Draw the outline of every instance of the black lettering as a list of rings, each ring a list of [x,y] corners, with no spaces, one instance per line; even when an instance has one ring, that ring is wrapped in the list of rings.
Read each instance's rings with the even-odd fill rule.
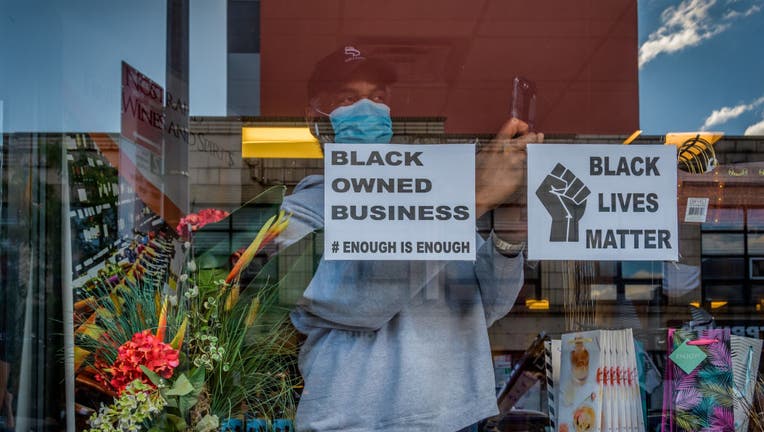
[[[590,157],[590,175],[594,176],[595,175],[601,175],[603,171],[602,168],[602,158],[598,157]]]
[[[636,176],[640,176],[644,173],[644,169],[637,167],[637,163],[643,164],[644,162],[642,158],[640,157],[633,157],[631,161],[631,170],[632,174]]]
[[[671,249],[670,238],[670,231],[666,230],[658,230],[658,248],[664,249]]]
[[[405,165],[411,167],[412,163],[418,166],[424,166],[419,158],[422,154],[422,152],[414,152],[413,154],[409,152],[406,152],[405,157]]]
[[[634,243],[633,245],[634,249],[639,249],[639,238],[643,231],[641,230],[629,230],[630,234],[634,236]]]
[[[337,178],[332,181],[332,190],[338,193],[347,193],[350,188],[350,183],[347,179],[343,178]]]
[[[621,157],[620,159],[619,157],[619,162],[616,175],[619,175],[624,174],[628,176],[630,175],[629,166],[627,161],[625,157]]]
[[[402,161],[400,160],[401,154],[400,152],[395,151],[391,151],[386,153],[385,162],[386,160],[387,165],[393,166],[397,166],[401,165]]]
[[[407,178],[409,179],[398,179],[397,192],[400,193],[413,193],[413,179]]]
[[[347,156],[347,152],[343,151],[336,150],[332,152],[332,165],[346,165],[348,162]]]
[[[453,212],[454,210],[454,219],[460,221],[467,220],[469,217],[469,210],[467,206],[459,205],[461,206],[458,206],[454,207]]]
[[[359,178],[353,178],[352,180],[354,192],[358,193],[363,192],[369,193],[373,191],[374,187],[375,179]]]
[[[437,206],[436,211],[436,218],[439,220],[447,220],[451,219],[452,215],[451,214],[451,210],[449,206]]]
[[[602,247],[602,235],[601,230],[586,230],[586,249],[598,249]]]
[[[605,236],[605,238],[603,244],[603,248],[606,249],[610,247],[613,248],[617,248],[617,246],[615,236],[612,230],[607,230]]]
[[[421,220],[432,220],[434,219],[433,214],[433,206],[420,206],[419,208],[418,215],[418,219]]]
[[[628,212],[630,206],[631,200],[631,193],[626,193],[628,194],[618,194],[618,201],[620,205],[620,210],[623,212]]]
[[[379,205],[375,206],[372,206],[370,210],[370,218],[375,221],[384,220],[386,215],[385,216],[384,206],[380,206]]]
[[[346,220],[348,216],[347,210],[346,206],[335,205],[333,206],[332,207],[332,220]]]
[[[394,189],[395,179],[391,178],[387,179],[388,180],[383,179],[379,178],[381,179],[377,179],[377,188],[378,192],[382,193],[384,188],[384,192],[393,193]]]
[[[414,220],[416,219],[415,215],[415,211],[416,207],[414,206],[398,206],[398,216],[397,220],[404,220],[404,214],[407,220]]]
[[[645,210],[645,197],[643,193],[636,193],[638,194],[634,194],[633,204],[633,208],[634,212],[644,212]]]
[[[367,206],[350,206],[350,217],[355,220],[365,220],[367,217],[368,210]]]
[[[432,183],[429,179],[419,178],[415,180],[415,191],[418,193],[426,193],[431,191],[432,189]]]
[[[377,165],[382,166],[384,165],[384,161],[380,153],[376,151],[372,151],[370,154],[367,162],[366,165]],[[362,162],[360,165],[364,165]]]
[[[646,166],[646,175],[649,176],[651,175],[660,176],[659,172],[657,168],[657,163],[660,158],[661,157],[647,157]]]
[[[654,230],[644,230],[644,248],[647,249],[655,249],[656,247],[656,231]]]
[[[605,207],[603,204],[603,195],[602,193],[598,193],[598,204],[599,212],[603,213],[604,212],[609,212],[611,211],[610,207]]]
[[[656,193],[648,193],[647,196],[646,201],[647,199],[647,205],[646,210],[649,212],[655,212],[658,210],[659,206],[658,201],[658,197]]]
[[[626,247],[625,241],[625,237],[629,232],[629,230],[621,229],[617,229],[616,232],[620,237],[620,248],[622,249]]]

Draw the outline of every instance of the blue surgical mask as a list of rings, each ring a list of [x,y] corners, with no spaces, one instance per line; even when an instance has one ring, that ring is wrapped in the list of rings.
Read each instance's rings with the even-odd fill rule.
[[[351,105],[339,107],[332,111],[329,116],[335,135],[334,142],[341,143],[389,143],[392,137],[392,121],[390,115],[390,108],[386,105],[363,98]]]

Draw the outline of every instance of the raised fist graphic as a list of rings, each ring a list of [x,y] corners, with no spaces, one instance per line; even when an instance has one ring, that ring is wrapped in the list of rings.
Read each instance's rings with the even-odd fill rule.
[[[591,193],[587,186],[562,164],[558,163],[537,189],[536,194],[552,218],[552,223],[550,235],[550,242],[577,242],[579,238],[578,223],[584,214],[586,206],[586,199]]]

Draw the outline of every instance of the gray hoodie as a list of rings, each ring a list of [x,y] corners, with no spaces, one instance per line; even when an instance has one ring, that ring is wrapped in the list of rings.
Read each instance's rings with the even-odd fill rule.
[[[315,275],[291,315],[292,322],[307,338],[300,352],[299,367],[306,384],[298,407],[296,423],[298,431],[455,431],[498,413],[495,396],[494,379],[487,327],[507,313],[515,301],[523,281],[522,258],[507,258],[497,253],[491,243],[478,236],[478,262],[412,261],[321,261]],[[296,240],[310,231],[323,228],[323,176],[308,176],[284,202],[282,207],[294,215],[283,238]]]

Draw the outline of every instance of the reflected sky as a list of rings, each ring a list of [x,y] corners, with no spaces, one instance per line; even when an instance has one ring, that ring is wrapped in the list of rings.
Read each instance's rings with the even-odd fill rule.
[[[5,132],[36,131],[85,131],[116,132],[120,131],[121,61],[125,61],[164,86],[165,76],[166,2],[154,0],[132,0],[128,2],[104,2],[96,0],[81,0],[74,2],[47,0],[26,1],[0,0],[0,57],[4,66],[0,69],[0,98],[5,104]],[[190,99],[191,115],[226,115],[226,41],[225,28],[226,12],[225,1],[190,0]]]

